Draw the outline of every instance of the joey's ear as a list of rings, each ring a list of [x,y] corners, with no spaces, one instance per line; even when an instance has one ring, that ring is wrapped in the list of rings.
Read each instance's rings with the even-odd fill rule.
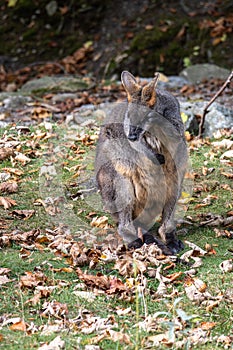
[[[135,78],[132,74],[127,71],[123,71],[121,75],[121,80],[124,87],[127,93],[127,96],[128,102],[131,102],[133,98],[137,97],[138,94],[141,89],[141,87],[137,82]]]
[[[156,86],[158,82],[159,77],[159,73],[156,73],[155,76],[155,78],[142,89],[142,102],[144,102],[148,107],[152,107],[155,105],[156,101]]]

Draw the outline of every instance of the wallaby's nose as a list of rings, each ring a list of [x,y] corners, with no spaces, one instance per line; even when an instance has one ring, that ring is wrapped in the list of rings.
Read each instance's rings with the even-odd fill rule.
[[[134,141],[138,140],[140,132],[141,132],[141,128],[137,126],[130,125],[129,131],[128,138],[130,141]]]
[[[128,139],[131,141],[136,141],[138,139],[138,135],[135,133],[131,133],[128,135]]]

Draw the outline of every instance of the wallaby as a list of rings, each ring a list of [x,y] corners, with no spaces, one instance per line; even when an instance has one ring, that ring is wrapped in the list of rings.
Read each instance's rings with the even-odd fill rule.
[[[183,243],[176,238],[176,227],[174,216],[176,205],[181,193],[181,189],[187,162],[187,148],[185,140],[183,123],[180,115],[179,104],[176,98],[167,91],[156,89],[159,74],[150,82],[143,87],[130,72],[123,71],[121,77],[122,83],[127,94],[127,102],[116,104],[100,130],[95,163],[96,179],[104,205],[104,209],[112,214],[118,225],[118,231],[130,248],[138,248],[144,243],[149,244],[154,242],[158,244],[166,254],[174,254],[183,249]],[[159,215],[161,215],[161,225],[158,232],[161,238],[162,242],[152,235],[150,230],[155,222]],[[138,238],[139,229],[143,236]]]

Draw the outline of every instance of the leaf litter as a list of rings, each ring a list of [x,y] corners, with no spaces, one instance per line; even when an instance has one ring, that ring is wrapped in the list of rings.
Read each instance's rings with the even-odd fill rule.
[[[156,245],[144,246],[134,251],[127,251],[122,243],[108,217],[93,210],[80,209],[80,213],[84,212],[89,227],[84,234],[92,238],[102,233],[106,237],[99,243],[97,239],[92,245],[86,245],[71,232],[65,224],[59,224],[54,227],[26,229],[3,229],[0,239],[0,248],[9,249],[16,244],[21,248],[19,258],[26,261],[33,260],[33,251],[42,254],[52,253],[57,261],[64,261],[65,267],[55,268],[51,265],[45,273],[45,264],[20,273],[18,281],[13,277],[11,269],[0,268],[0,283],[7,291],[8,285],[17,286],[25,297],[24,308],[33,307],[45,321],[41,326],[20,317],[14,320],[11,314],[1,318],[0,326],[3,330],[11,323],[10,330],[31,334],[53,335],[61,331],[61,336],[55,337],[53,341],[42,344],[41,349],[64,348],[63,332],[89,335],[87,348],[95,348],[106,340],[119,343],[130,348],[134,342],[134,331],[147,331],[146,335],[140,338],[141,346],[149,349],[158,346],[181,348],[188,343],[194,346],[201,346],[209,342],[213,344],[223,344],[226,348],[232,346],[233,340],[230,335],[212,335],[212,331],[218,326],[218,321],[204,321],[203,311],[211,314],[224,303],[232,303],[232,290],[228,288],[217,293],[206,281],[207,277],[199,276],[199,271],[216,252],[212,245],[202,247],[187,240],[185,242],[190,249],[185,251],[180,257],[165,256]],[[0,203],[7,215],[17,220],[32,222],[38,214],[39,206],[51,217],[62,214],[64,200],[61,196],[37,198],[27,208],[21,209],[19,194],[24,183],[29,181],[34,172],[39,173],[32,166],[35,158],[49,152],[52,161],[55,147],[50,148],[50,141],[54,140],[54,132],[42,122],[40,128],[33,131],[27,130],[26,134],[22,134],[14,128],[4,134],[0,155],[5,167],[1,168]],[[203,147],[212,147],[205,154],[204,164],[191,176],[198,188],[189,200],[183,201],[182,206],[191,204],[198,209],[213,206],[219,199],[219,195],[210,193],[215,188],[220,188],[231,195],[232,189],[230,182],[224,183],[224,178],[231,179],[230,161],[232,157],[232,141],[225,137],[220,141],[198,140],[190,139],[190,152],[198,151]],[[94,147],[97,137],[98,128],[94,128],[91,136],[84,127],[74,140],[64,141],[62,147],[67,147],[69,152],[66,159],[59,163],[69,174],[68,189],[76,189],[77,185],[73,180],[85,174],[85,166],[74,163],[85,160],[86,153]],[[230,240],[232,236],[232,207],[230,203],[227,209],[221,214],[206,211],[196,214],[197,210],[188,216],[185,225],[193,227],[213,227],[213,231],[217,239],[224,238]],[[88,304],[98,303],[98,298],[104,298],[110,303],[116,300],[127,307],[113,306],[106,317],[100,316]],[[69,303],[57,300],[58,292],[64,288],[68,288],[74,283],[76,288],[69,294],[76,299],[79,306],[76,311],[70,309]],[[56,173],[51,162],[40,168],[46,184],[51,184]],[[219,261],[219,279],[232,273],[232,258]],[[222,184],[212,184],[208,181],[216,174],[207,162],[219,161]],[[149,297],[157,303],[168,305],[160,312],[148,312],[146,303]],[[64,276],[64,280],[48,277],[48,271],[65,276],[72,274],[75,283]],[[47,118],[38,108],[33,111],[38,113],[38,119],[43,120]],[[127,316],[134,320],[132,329],[128,329]],[[64,153],[58,151],[54,160],[62,159]],[[76,198],[84,196],[86,192],[78,189]],[[141,316],[134,307],[138,303],[143,311]],[[10,135],[13,130],[16,133],[13,140]],[[190,312],[186,305],[190,302],[192,306]],[[88,307],[86,310],[82,303]]]

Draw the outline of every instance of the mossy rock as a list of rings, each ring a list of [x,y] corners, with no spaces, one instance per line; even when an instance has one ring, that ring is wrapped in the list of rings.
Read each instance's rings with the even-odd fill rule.
[[[53,93],[62,92],[73,92],[85,90],[90,88],[93,87],[93,83],[88,82],[82,78],[73,76],[69,76],[55,77],[46,76],[41,78],[32,80],[29,81],[22,86],[20,92],[27,93],[35,94],[39,94],[49,92],[55,92]]]

